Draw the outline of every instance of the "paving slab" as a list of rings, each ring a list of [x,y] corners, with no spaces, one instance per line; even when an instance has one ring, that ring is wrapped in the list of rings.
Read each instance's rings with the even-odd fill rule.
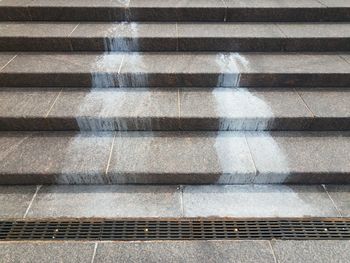
[[[305,262],[311,263],[328,262],[335,262],[344,263],[348,262],[350,255],[350,240],[332,240],[298,241],[289,241],[285,240],[281,241],[271,241],[273,249],[275,253],[277,261],[281,263],[285,263],[286,262],[290,263]]]
[[[350,148],[350,138],[348,133],[326,132],[290,132],[281,133],[277,132],[261,133],[255,133],[251,132],[246,134],[248,143],[258,172],[254,182],[259,183],[265,182],[276,183],[326,183],[329,181],[342,183],[346,183],[349,179],[348,174],[350,167],[350,158],[348,153]]]
[[[234,185],[230,186],[185,186],[183,191],[184,213],[184,217],[233,217],[237,218],[262,217],[339,217],[338,213],[322,186],[301,186],[261,185]]]
[[[175,52],[149,53],[127,53],[123,55],[119,53],[108,54],[95,53],[23,54],[19,55],[6,67],[0,73],[0,84],[4,86],[25,86],[102,87],[116,86],[123,87],[157,87],[192,86],[217,87],[222,86],[226,87],[253,86],[265,87],[282,86],[346,86],[350,81],[350,65],[337,55],[320,53],[311,54],[249,53],[181,53]]]
[[[94,261],[95,263],[102,262],[168,262],[208,262],[212,263],[217,262],[261,262],[272,263],[274,262],[271,250],[267,241],[184,241],[162,241],[158,242],[109,242],[99,243]]]
[[[288,129],[295,130],[305,130],[309,126],[309,122],[312,121],[313,116],[297,93],[292,89],[253,89],[241,88],[235,89],[217,88],[213,89],[187,88],[180,89],[180,113],[181,129],[186,130],[271,130],[277,129],[280,130]]]
[[[350,217],[350,186],[348,185],[326,185],[326,189],[333,201],[335,205],[343,217]]]
[[[145,88],[127,89],[100,89],[64,89],[48,115],[48,122],[51,130],[77,130],[100,131],[122,130],[126,131],[131,130],[179,130],[178,97],[178,93],[177,89],[154,89],[150,90]]]
[[[27,215],[27,218],[58,218],[62,217],[81,218],[87,217],[100,218],[155,217],[153,218],[164,217],[182,217],[181,200],[181,192],[177,186],[44,186],[39,191]]]
[[[299,93],[303,100],[316,118],[312,122],[313,129],[324,130],[324,129],[333,130],[348,130],[350,127],[346,120],[347,117],[350,116],[350,106],[348,102],[350,98],[350,93],[348,89],[328,88],[317,88],[313,89],[297,89],[298,94]]]
[[[50,88],[32,88],[28,89],[24,88],[0,88],[0,110],[1,114],[0,121],[0,130],[47,130],[48,128],[48,124],[45,119],[46,115],[49,111],[55,100],[60,93],[60,89]]]
[[[113,139],[113,134],[109,133],[95,134],[73,133],[66,132],[60,133],[46,133],[36,132],[18,146],[3,158],[1,165],[0,179],[0,183],[5,184],[24,184],[61,183],[66,184],[70,183],[91,184],[97,184],[106,183],[106,179],[104,176]],[[21,137],[17,137],[16,140],[21,140]]]
[[[177,42],[176,23],[136,23],[132,22],[130,23],[81,23],[71,35],[69,38],[72,44],[74,51],[153,51],[177,51]]]
[[[108,172],[108,176],[113,183],[155,183],[160,184],[173,183],[182,184],[199,183],[203,184],[214,183],[224,184],[222,183],[250,182],[255,174],[255,169],[243,134],[239,133],[202,133],[180,132],[176,133],[168,132],[129,132],[127,133],[118,133],[116,137],[111,158]]]
[[[39,262],[45,263],[64,262],[91,262],[94,251],[95,243],[77,242],[0,242],[0,254],[1,262],[5,263],[18,262],[24,263]]]
[[[36,191],[36,186],[0,186],[0,219],[11,218],[22,218],[25,214],[30,203]]]

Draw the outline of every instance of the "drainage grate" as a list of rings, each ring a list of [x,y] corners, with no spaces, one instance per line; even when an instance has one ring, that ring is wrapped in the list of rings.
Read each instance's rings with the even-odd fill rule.
[[[0,240],[110,240],[204,240],[221,239],[225,240],[248,239],[350,239],[350,219],[301,220],[278,219],[280,220],[207,220],[188,219],[184,220],[92,220],[28,221],[24,220],[16,221],[0,221]]]

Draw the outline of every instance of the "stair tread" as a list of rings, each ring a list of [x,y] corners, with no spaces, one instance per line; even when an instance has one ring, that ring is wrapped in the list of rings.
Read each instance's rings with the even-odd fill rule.
[[[24,132],[1,132],[0,139],[4,154],[0,171],[0,182],[15,183],[78,183],[82,184],[107,183],[206,183],[226,184],[241,183],[336,183],[349,182],[350,178],[350,137],[349,132],[210,132],[129,132],[107,133],[45,132],[28,133]],[[8,150],[9,141],[16,145]]]
[[[346,88],[318,88],[311,89],[273,88],[267,89],[239,88],[235,89],[219,88],[175,88],[149,89],[145,88],[125,89],[96,89],[74,88],[59,89],[55,88],[0,88],[0,130],[85,130],[90,131],[141,130],[266,130],[344,130],[350,127],[350,108],[348,102],[350,98],[350,90]]]
[[[81,219],[98,218],[124,219],[131,218],[173,218],[182,219],[191,217],[196,218],[212,217],[219,218],[234,218],[243,220],[247,218],[257,218],[266,219],[278,217],[287,218],[334,217],[349,216],[350,210],[349,202],[345,202],[350,195],[349,191],[350,186],[342,185],[300,185],[296,186],[290,185],[207,185],[203,186],[195,185],[180,186],[176,185],[81,185],[77,186],[69,185],[57,185],[53,186],[0,186],[0,219],[21,219],[25,215],[26,220],[46,219],[57,220],[71,218]]]
[[[17,37],[36,38],[65,37],[69,39],[74,38],[94,38],[98,37],[103,38],[146,38],[176,38],[178,33],[178,38],[243,38],[247,37],[262,38],[266,37],[275,38],[349,38],[350,34],[350,23],[341,23],[337,22],[329,23],[270,23],[258,22],[235,23],[231,22],[223,23],[207,23],[203,22],[191,23],[177,23],[169,22],[155,23],[140,22],[124,23],[86,22],[76,23],[68,22],[64,23],[60,22],[0,22],[0,37]]]
[[[184,74],[199,73],[299,73],[309,74],[307,73],[350,73],[350,54],[346,53],[331,54],[323,53],[294,53],[290,54],[282,53],[235,53],[231,52],[210,53],[206,52],[194,53],[165,52],[157,53],[148,52],[140,53],[102,53],[91,52],[87,53],[19,53],[6,67],[1,70],[0,74],[19,73],[86,73],[90,74],[102,72],[113,73],[152,73],[180,73]],[[0,57],[4,62],[11,57],[10,53],[0,53]]]

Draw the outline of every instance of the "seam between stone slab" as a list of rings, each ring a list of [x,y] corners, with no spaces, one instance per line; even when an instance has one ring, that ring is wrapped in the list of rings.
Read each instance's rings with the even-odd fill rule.
[[[179,51],[179,41],[178,26],[178,22],[175,23],[176,31],[176,51]]]
[[[258,170],[253,156],[252,153],[248,140],[246,136],[247,132],[244,132],[244,136],[247,147],[248,148],[251,159],[252,162],[255,170],[255,173],[254,178],[253,178],[251,183],[253,183],[254,182],[256,177],[259,175],[259,170]]]
[[[184,192],[183,189],[184,191],[184,186],[182,185],[179,186],[180,194],[180,198],[181,212],[181,216],[184,217],[185,217],[184,208],[184,203],[183,199],[184,200],[183,196]]]
[[[222,21],[226,22],[227,18],[227,14],[228,6],[225,0],[221,0],[222,4],[224,5],[225,11],[224,16],[224,20]]]
[[[277,259],[275,253],[275,251],[274,251],[270,240],[268,240],[268,243],[272,254],[274,259],[274,263],[277,263]]]
[[[118,75],[120,75],[121,70],[124,63],[124,60],[126,55],[124,54],[122,57],[119,68],[118,69]]]
[[[310,108],[307,103],[301,95],[296,88],[293,88],[294,92],[296,92],[296,93],[299,97],[305,106],[310,112],[313,116],[314,119],[316,117],[316,115]]]
[[[282,34],[284,37],[284,38],[288,38],[287,34],[286,34],[278,24],[279,23],[273,23],[276,27]]]
[[[322,184],[322,186],[324,190],[328,196],[328,197],[331,201],[333,205],[338,213],[340,217],[344,217],[342,213],[341,212],[341,211],[337,206],[333,199],[329,193],[325,184]]]
[[[91,259],[91,263],[94,263],[97,250],[98,246],[98,242],[95,242],[95,244],[92,257]]]
[[[338,55],[339,57],[349,65],[350,65],[350,64],[342,55]]]
[[[19,143],[12,146],[8,148],[8,149],[5,155],[1,158],[0,157],[0,161],[6,158],[8,154],[9,154],[22,144],[23,142],[32,136],[32,133],[28,133],[28,136],[25,136],[25,137],[21,139]]]
[[[268,241],[271,251],[272,254],[274,259],[274,263],[278,263],[278,261],[274,250],[270,240],[268,240]]]
[[[29,211],[30,210],[33,203],[38,193],[42,186],[43,185],[37,185],[36,188],[36,190],[26,210],[24,214],[23,218],[27,218],[26,217]]]
[[[68,35],[69,38],[76,29],[77,29],[80,24],[79,22]]]
[[[109,171],[110,163],[112,158],[113,152],[115,141],[117,134],[117,132],[114,132],[114,134],[111,146],[109,155],[106,167],[104,174],[104,176],[106,179],[108,184],[112,184],[111,183],[112,180],[110,179],[108,171]]]
[[[321,1],[319,0],[315,0],[322,5],[327,8],[328,8],[330,7]]]
[[[58,94],[54,100],[47,113],[45,116],[46,119],[53,108],[61,94],[63,90],[63,88],[61,88]]]
[[[178,108],[177,106],[178,110],[178,129],[181,130],[182,130],[181,119],[181,101],[180,88],[176,89],[178,90],[177,94],[178,92],[177,101],[178,99],[177,103],[178,102],[177,104]]]
[[[0,72],[5,68],[16,58],[18,54],[15,54],[5,65],[0,68]]]

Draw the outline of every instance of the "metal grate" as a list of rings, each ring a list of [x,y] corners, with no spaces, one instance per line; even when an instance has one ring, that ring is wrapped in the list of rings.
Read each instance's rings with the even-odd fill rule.
[[[302,219],[256,220],[209,220],[188,219],[184,220],[84,220],[72,220],[28,221],[24,220],[14,221],[0,221],[0,240],[110,240],[206,240],[221,239],[226,240],[249,239],[350,239],[350,219],[324,219],[306,220]]]

